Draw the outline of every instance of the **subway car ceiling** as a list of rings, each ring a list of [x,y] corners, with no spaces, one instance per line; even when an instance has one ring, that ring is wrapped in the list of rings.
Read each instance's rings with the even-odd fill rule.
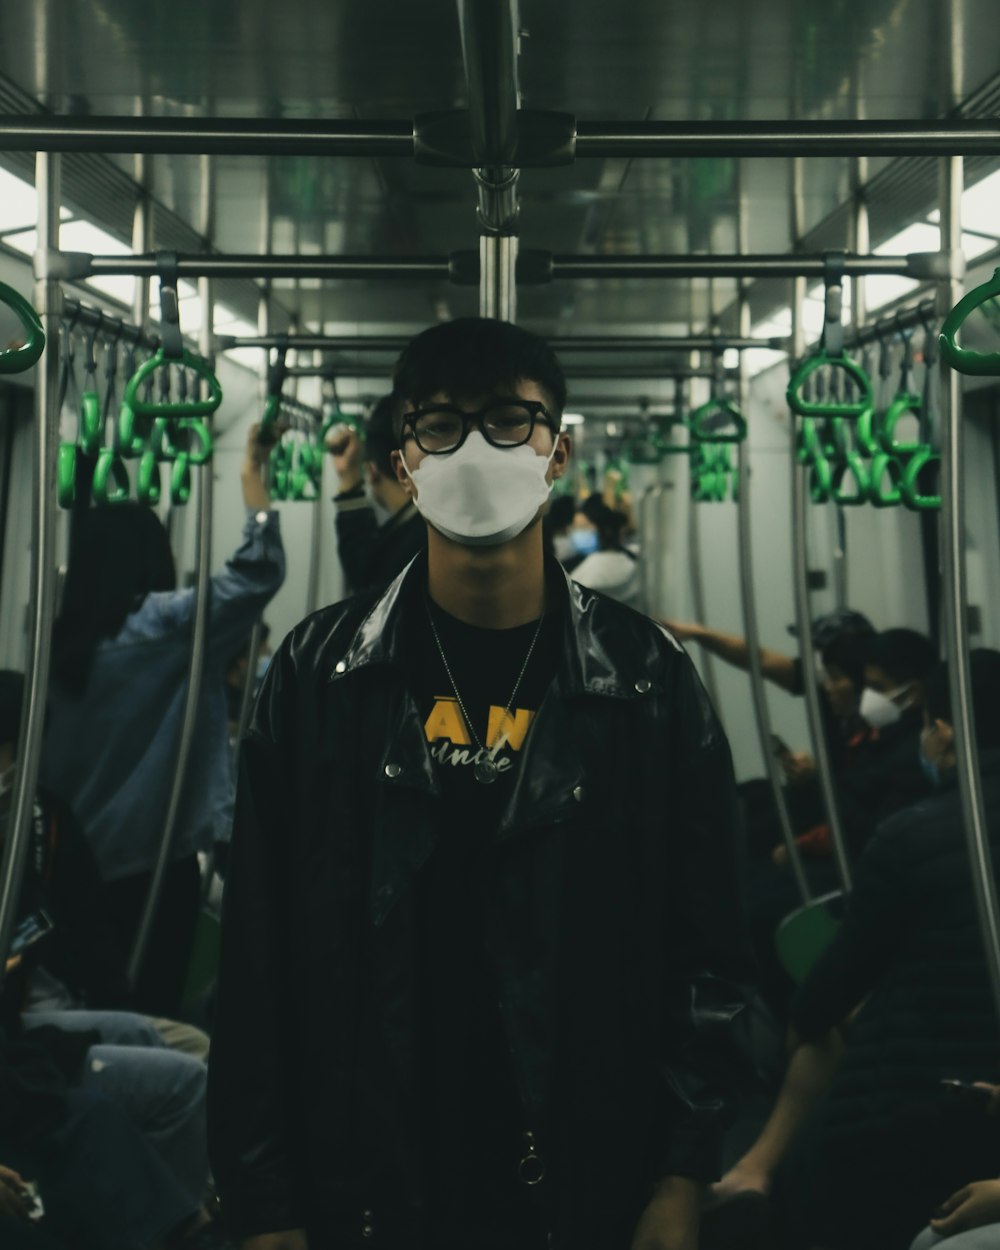
[[[792,162],[785,157],[743,159],[690,143],[682,156],[585,156],[587,126],[658,122],[740,128],[767,122],[933,121],[953,114],[972,120],[993,116],[1000,87],[992,40],[981,37],[996,17],[989,1],[883,0],[836,4],[753,1],[604,4],[553,1],[520,7],[516,73],[522,108],[574,117],[580,134],[576,161],[522,170],[516,185],[520,250],[599,258],[721,253],[781,254],[853,247],[850,204],[859,173],[866,190],[872,251],[892,256],[938,248],[936,163],[928,155],[872,156],[860,171],[849,154],[806,157],[801,168],[799,241],[792,240]],[[0,50],[0,112],[41,119],[140,118],[401,124],[471,104],[459,22],[453,5],[202,4],[192,0],[136,7],[127,0],[17,6],[6,15]],[[399,156],[229,155],[150,154],[140,173],[156,204],[152,249],[412,260],[478,251],[477,192],[470,169],[434,167]],[[712,326],[735,330],[736,279],[594,277],[519,284],[517,320],[543,334],[686,334]],[[436,319],[478,311],[476,284],[401,277],[368,281],[274,278],[271,327],[332,334],[407,334]],[[83,148],[63,157],[63,249],[107,255],[131,250],[137,158],[125,150],[101,154]],[[33,199],[12,177],[31,182],[34,155],[1,140],[0,239],[5,250],[31,253]],[[993,218],[995,153],[966,161],[965,252],[970,261],[993,250],[1000,227]],[[216,332],[242,335],[256,330],[258,284],[227,280],[216,283]],[[750,290],[754,334],[788,334],[789,281],[762,279]],[[876,310],[917,289],[913,279],[884,275],[866,279],[867,307]],[[814,278],[804,319],[811,339],[822,322],[822,291]],[[132,278],[94,279],[128,308]],[[184,333],[198,337],[194,284],[186,288]],[[669,389],[636,381],[624,390],[666,395]],[[622,355],[622,368],[663,362]],[[760,356],[751,370],[779,358]]]

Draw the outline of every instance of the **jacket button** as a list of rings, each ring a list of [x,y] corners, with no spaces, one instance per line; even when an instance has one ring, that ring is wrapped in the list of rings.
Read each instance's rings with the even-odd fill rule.
[[[347,666],[345,661],[340,660],[335,667],[335,672],[338,674],[343,674],[346,670]]]
[[[583,802],[585,792],[583,786],[578,785],[573,791],[573,797],[578,802]]]
[[[649,693],[652,687],[652,684],[650,680],[644,678],[637,681],[634,687],[637,693],[642,694]]]
[[[399,764],[390,762],[386,764],[384,771],[385,772],[385,776],[391,780],[397,779],[402,774],[402,768]]]

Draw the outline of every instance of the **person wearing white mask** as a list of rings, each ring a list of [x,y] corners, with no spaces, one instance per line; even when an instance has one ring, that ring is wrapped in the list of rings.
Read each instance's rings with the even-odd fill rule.
[[[572,446],[560,427],[567,385],[556,357],[544,341],[507,322],[471,318],[438,325],[412,340],[394,370],[396,478],[427,522],[427,547],[392,584],[315,614],[291,633],[270,664],[242,753],[210,1077],[210,1131],[214,1177],[232,1232],[247,1250],[301,1250],[371,1242],[389,1250],[696,1249],[700,1186],[719,1173],[721,1129],[742,1071],[734,1029],[749,973],[732,850],[734,790],[729,748],[686,654],[659,625],[571,581],[544,552],[541,521],[553,481],[566,473]]]

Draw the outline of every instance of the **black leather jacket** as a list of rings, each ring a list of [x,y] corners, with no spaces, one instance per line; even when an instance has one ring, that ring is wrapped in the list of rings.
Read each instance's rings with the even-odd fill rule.
[[[734,1032],[748,972],[732,850],[734,791],[729,748],[686,653],[654,622],[568,580],[555,565],[549,571],[564,606],[561,658],[527,741],[512,795],[497,831],[497,864],[485,926],[524,1115],[545,1163],[547,1216],[556,1248],[624,1250],[655,1179],[669,1174],[709,1180],[718,1175],[720,1137],[743,1066]],[[426,574],[420,558],[387,588],[317,612],[291,632],[270,664],[242,757],[223,925],[222,966],[210,1070],[209,1113],[213,1172],[233,1233],[242,1235],[306,1226],[312,1250],[335,1246],[416,1247],[425,1213],[416,1109],[420,1084],[414,930],[416,882],[436,843],[442,799],[405,667]]]

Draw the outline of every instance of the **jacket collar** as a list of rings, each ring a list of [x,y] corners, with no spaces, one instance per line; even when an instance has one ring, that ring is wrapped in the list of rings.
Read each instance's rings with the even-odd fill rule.
[[[563,645],[560,651],[559,680],[563,693],[633,699],[651,691],[649,649],[633,645],[620,628],[621,620],[616,607],[609,613],[607,603],[597,595],[571,580],[555,559],[546,562],[546,582],[560,600],[563,611]],[[409,640],[414,636],[415,614],[423,609],[420,601],[427,579],[427,555],[417,555],[395,580],[384,590],[363,619],[330,679],[336,680],[356,671],[377,665],[407,666],[410,656]],[[675,647],[680,648],[669,634],[664,634]]]

